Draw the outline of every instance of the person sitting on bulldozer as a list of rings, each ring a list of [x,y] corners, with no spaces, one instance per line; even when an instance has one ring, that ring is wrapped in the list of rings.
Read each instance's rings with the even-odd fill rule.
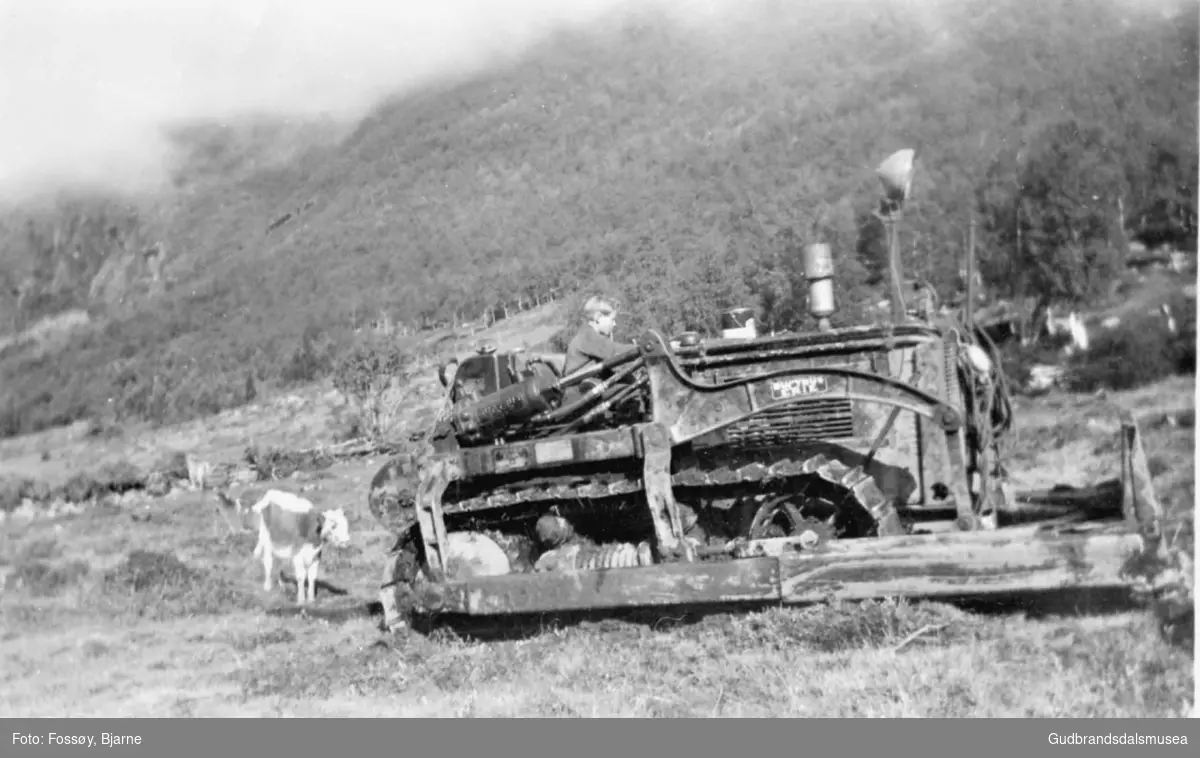
[[[568,345],[563,371],[565,375],[570,375],[580,370],[599,363],[636,347],[631,343],[620,343],[614,340],[612,336],[616,318],[616,310],[610,301],[599,297],[591,297],[584,306],[585,322],[576,333]]]
[[[605,361],[635,348],[636,344],[618,342],[613,337],[616,315],[616,309],[610,300],[599,297],[591,297],[584,306],[585,321],[569,343],[563,365],[563,376],[568,376],[585,369],[599,365]],[[564,394],[564,404],[569,405],[577,401],[585,394],[593,391],[609,377],[603,374],[591,376],[568,388]],[[609,410],[620,415],[628,410],[640,408],[641,400],[637,397],[630,397]],[[633,380],[628,375],[617,381],[617,386],[627,385]]]

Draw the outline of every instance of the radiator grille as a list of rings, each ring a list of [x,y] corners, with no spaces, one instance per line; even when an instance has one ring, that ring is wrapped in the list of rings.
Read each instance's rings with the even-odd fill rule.
[[[792,443],[803,441],[851,437],[854,433],[854,429],[851,400],[843,398],[801,400],[757,414],[751,418],[729,426],[725,430],[724,435],[729,443],[742,446],[757,447]]]
[[[962,403],[961,391],[957,374],[957,344],[947,339],[943,350],[945,384],[947,401],[954,407],[959,408]]]

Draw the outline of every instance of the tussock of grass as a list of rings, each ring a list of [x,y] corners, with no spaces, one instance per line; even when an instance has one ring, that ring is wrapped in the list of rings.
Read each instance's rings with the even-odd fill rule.
[[[894,646],[923,630],[939,630],[933,638],[942,642],[964,638],[979,622],[947,605],[927,603],[913,603],[900,599],[885,599],[857,604],[833,603],[791,612],[781,611],[729,619],[730,635],[746,651],[798,646],[822,652],[835,652],[866,648]]]
[[[787,657],[891,648],[915,633],[935,626],[928,639],[940,644],[977,637],[982,622],[950,606],[889,600],[856,604],[834,604],[804,609],[774,609],[747,615],[719,614],[694,623],[650,625],[615,621],[545,628],[540,634],[517,642],[479,643],[464,639],[444,627],[427,636],[411,636],[392,652],[378,646],[357,651],[342,644],[322,645],[313,658],[263,659],[239,675],[245,698],[274,696],[326,698],[343,689],[371,695],[433,691],[448,695],[527,678],[540,670],[547,679],[582,679],[598,686],[628,677],[621,672],[640,671],[654,687],[670,689],[669,677],[697,678],[683,671],[702,671],[717,666],[730,680],[744,675],[758,684],[737,684],[737,690],[759,687],[758,697],[775,684],[767,674],[751,674],[752,660],[765,655]],[[259,647],[260,635],[236,645],[241,651]]]
[[[152,620],[158,620],[191,616],[219,614],[261,607],[261,602],[257,597],[206,571],[188,566],[171,554],[135,549],[124,562],[104,575],[101,591],[114,611]]]
[[[58,595],[65,589],[75,586],[90,573],[90,565],[85,561],[75,559],[58,562],[36,559],[19,562],[5,580],[5,591],[24,591],[33,597],[45,597]]]
[[[60,595],[83,582],[88,577],[91,568],[87,561],[76,558],[64,558],[62,544],[55,537],[38,537],[14,542],[5,539],[4,549],[0,551],[0,566],[12,567],[3,580],[5,592],[20,593],[33,598],[48,598]]]
[[[236,586],[222,577],[187,565],[171,553],[135,549],[109,570],[99,570],[85,557],[61,558],[61,547],[54,541],[43,538],[28,540],[18,545],[10,561],[12,567],[5,579],[5,622],[15,630],[52,622],[69,623],[81,618],[120,620],[165,620],[205,615],[216,615],[262,607],[260,599],[250,591]]]
[[[62,546],[55,537],[36,537],[13,542],[5,539],[4,550],[0,551],[0,566],[12,565],[17,566],[28,561],[49,560],[57,557],[62,554]]]
[[[136,550],[131,552],[125,562],[106,575],[106,581],[116,586],[125,586],[136,592],[144,592],[173,587],[190,585],[202,578],[202,573],[191,569],[172,555],[152,551]]]
[[[233,648],[241,652],[247,652],[257,650],[275,645],[286,645],[297,641],[294,633],[288,629],[284,628],[255,633],[251,635],[236,638],[232,643]]]
[[[248,643],[237,647],[250,653],[235,675],[245,702],[272,702],[283,712],[304,712],[312,703],[387,703],[387,713],[406,716],[551,717],[629,716],[658,718],[722,716],[922,717],[1184,715],[1179,693],[1190,691],[1191,668],[1184,652],[1154,641],[1149,620],[1126,616],[1113,623],[1089,619],[1030,621],[1019,618],[974,616],[944,605],[881,602],[807,609],[778,609],[664,627],[614,622],[551,629],[524,640],[493,643],[469,642],[447,633],[397,639],[393,647],[353,645],[353,628],[309,644],[300,636],[293,642],[310,653],[282,657]],[[898,643],[931,626],[943,629],[897,651]],[[265,636],[258,630],[246,640]]]
[[[1195,589],[1194,584],[1194,517],[1190,515],[1168,524],[1161,550],[1133,557],[1126,568],[1135,579],[1135,594],[1148,608],[1165,640],[1188,651],[1194,650]]]

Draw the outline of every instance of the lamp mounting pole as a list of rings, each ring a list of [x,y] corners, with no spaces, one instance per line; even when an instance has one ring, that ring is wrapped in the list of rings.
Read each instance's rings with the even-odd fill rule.
[[[892,292],[890,300],[892,317],[895,322],[901,323],[907,320],[907,311],[903,296],[903,280],[897,224],[903,217],[903,206],[910,195],[916,154],[913,149],[904,149],[893,153],[875,169],[883,190],[879,208],[875,213],[885,227],[888,239],[889,275]]]

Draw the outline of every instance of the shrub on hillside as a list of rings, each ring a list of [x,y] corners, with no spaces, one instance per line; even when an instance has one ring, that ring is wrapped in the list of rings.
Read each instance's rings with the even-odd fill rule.
[[[172,480],[188,480],[187,453],[180,451],[167,451],[161,456],[154,466],[152,470]]]
[[[117,461],[104,465],[96,475],[96,482],[104,492],[111,492],[120,493],[135,489],[140,489],[144,486],[147,474],[128,461]]]
[[[21,505],[23,483],[15,479],[4,479],[0,481],[0,512],[7,513],[16,509]]]
[[[84,503],[92,497],[102,494],[102,489],[98,482],[91,476],[82,472],[74,475],[64,484],[62,495],[67,502],[74,503]]]
[[[255,445],[245,448],[243,458],[256,473],[259,480],[271,480],[288,478],[297,472],[317,471],[329,467],[335,461],[331,455],[321,450],[301,451],[291,451],[276,447],[259,448]]]
[[[418,354],[394,340],[373,338],[357,344],[334,368],[333,384],[352,406],[357,417],[354,423],[363,434],[376,441],[385,442],[392,437],[408,406],[416,400],[407,386],[410,379],[423,372],[432,370],[433,357]]]
[[[282,369],[281,378],[285,384],[308,383],[328,374],[333,364],[336,347],[335,343],[317,327],[310,324],[305,330],[298,345]],[[248,384],[245,393],[248,397],[253,388]]]
[[[29,499],[36,503],[45,503],[51,500],[53,493],[53,489],[50,484],[44,481],[31,479],[26,479],[21,482],[21,491],[20,495],[22,499]]]
[[[18,435],[22,427],[22,414],[17,405],[16,394],[9,394],[0,404],[0,439]]]
[[[1141,315],[1123,322],[1117,328],[1095,335],[1087,352],[1077,354],[1069,360],[1066,373],[1068,389],[1088,393],[1099,389],[1124,390],[1144,385],[1178,373],[1195,374],[1195,350],[1196,333],[1194,316],[1178,324],[1178,331],[1173,334],[1165,328],[1161,316]],[[1176,308],[1175,313],[1182,315],[1184,311]]]

